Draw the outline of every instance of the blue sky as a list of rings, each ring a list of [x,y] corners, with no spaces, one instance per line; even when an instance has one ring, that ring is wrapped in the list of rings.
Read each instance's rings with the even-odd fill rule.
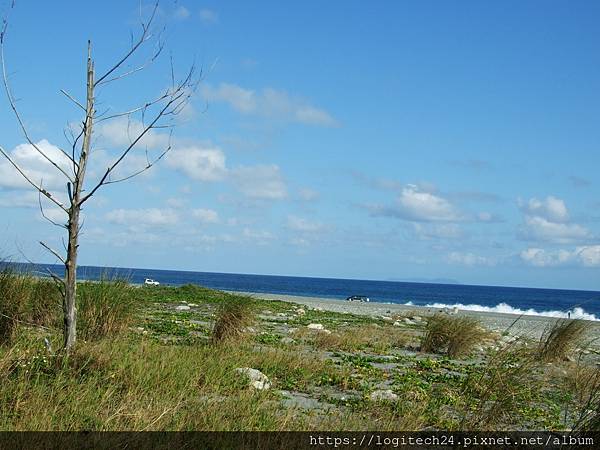
[[[157,25],[164,26],[167,51],[151,69],[98,92],[99,109],[125,110],[159,94],[170,83],[169,53],[181,75],[193,61],[204,70],[204,78],[187,109],[177,118],[172,150],[158,166],[130,183],[105,187],[84,211],[85,221],[80,260],[81,264],[225,272],[377,279],[454,279],[464,283],[600,290],[600,75],[600,4],[590,1],[466,2],[208,2],[162,1]],[[127,50],[131,31],[137,32],[138,1],[107,1],[92,14],[77,2],[18,2],[11,14],[5,50],[11,84],[34,141],[51,153],[65,143],[63,128],[81,120],[76,109],[58,92],[62,89],[83,98],[86,41],[91,38],[98,73]],[[61,231],[41,218],[37,199],[5,162],[0,160],[0,247],[6,257],[53,262],[36,241],[44,240],[60,248]],[[64,195],[64,181],[38,158],[22,136],[4,95],[0,104],[0,145],[45,185]],[[138,126],[139,116],[98,124],[89,182],[127,141],[127,128]],[[169,139],[156,131],[129,160],[122,173],[144,165],[144,148],[156,155]],[[46,205],[47,214],[62,221],[59,212]]]

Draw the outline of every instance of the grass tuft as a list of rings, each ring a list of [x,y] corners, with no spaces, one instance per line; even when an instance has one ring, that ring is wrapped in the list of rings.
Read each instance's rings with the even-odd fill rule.
[[[425,352],[445,354],[451,357],[455,357],[467,355],[471,352],[476,344],[480,342],[487,334],[482,328],[479,321],[473,318],[464,316],[460,317],[454,317],[441,314],[436,314],[428,319],[425,334],[422,339],[421,344],[421,351]]]
[[[575,347],[580,344],[586,333],[589,327],[588,323],[582,320],[574,319],[560,319],[551,324],[544,332],[540,340],[537,354],[540,361],[550,362],[564,360]]]
[[[254,301],[249,297],[235,296],[228,296],[223,300],[218,309],[211,339],[213,343],[218,343],[234,341],[240,339],[244,334],[246,328],[253,324],[255,317]]]

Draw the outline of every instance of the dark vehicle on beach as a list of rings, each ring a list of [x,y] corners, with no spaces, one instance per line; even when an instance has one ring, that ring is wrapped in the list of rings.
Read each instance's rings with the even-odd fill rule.
[[[364,302],[368,302],[371,300],[366,296],[358,295],[354,295],[347,298],[346,301]]]

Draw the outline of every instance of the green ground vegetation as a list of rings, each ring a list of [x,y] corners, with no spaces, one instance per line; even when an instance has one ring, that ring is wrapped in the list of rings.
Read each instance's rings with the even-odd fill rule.
[[[586,325],[578,322],[565,332],[546,333],[547,344],[520,339],[506,340],[483,329],[478,322],[450,316],[434,316],[407,323],[372,317],[322,311],[287,302],[253,299],[190,285],[178,287],[135,287],[123,281],[82,282],[79,286],[79,343],[69,356],[60,353],[60,297],[50,281],[5,270],[0,275],[0,430],[411,430],[434,429],[457,430],[560,430],[578,428],[598,429],[600,405],[600,381],[593,348],[582,341]],[[260,391],[250,386],[248,380],[234,369],[242,367],[256,368],[268,377],[271,387]],[[309,324],[321,324],[325,330],[310,329]],[[539,348],[547,348],[547,356],[541,358]]]

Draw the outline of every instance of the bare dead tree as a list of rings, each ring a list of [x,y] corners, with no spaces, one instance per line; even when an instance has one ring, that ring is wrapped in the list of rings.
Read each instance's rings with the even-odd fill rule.
[[[87,44],[86,87],[86,99],[82,103],[64,89],[59,91],[83,113],[83,118],[74,132],[70,127],[70,152],[60,149],[68,164],[68,168],[33,141],[18,108],[10,87],[5,61],[4,51],[8,22],[5,18],[0,35],[0,55],[4,88],[8,101],[26,141],[65,179],[67,198],[65,202],[59,200],[59,196],[43,187],[42,181],[34,178],[7,152],[0,145],[0,153],[13,167],[39,194],[41,214],[55,225],[65,228],[68,237],[64,255],[43,242],[39,243],[65,266],[65,273],[63,278],[50,274],[61,293],[63,301],[63,349],[69,353],[76,341],[77,261],[81,228],[81,213],[83,205],[102,187],[132,179],[150,169],[171,150],[173,120],[186,106],[200,79],[192,66],[183,79],[176,81],[171,60],[171,86],[156,97],[126,111],[112,113],[106,112],[99,114],[96,109],[97,104],[96,91],[100,88],[136,74],[152,64],[162,54],[163,46],[160,36],[152,32],[159,5],[156,0],[147,19],[143,19],[140,6],[140,21],[141,29],[137,37],[132,37],[131,46],[121,57],[99,76],[96,75],[91,40]],[[127,116],[129,125],[134,114],[141,115],[141,124],[134,135],[129,137],[129,143],[121,149],[95,182],[90,184],[86,179],[86,172],[90,159],[96,123]],[[168,144],[152,159],[146,149],[146,164],[138,170],[116,177],[115,173],[134,148],[138,147],[145,136],[157,129],[169,130]],[[68,218],[67,224],[61,225],[49,219],[44,213],[41,201],[43,197],[65,212]],[[133,64],[143,49],[152,42],[157,45],[148,59],[138,64]]]

